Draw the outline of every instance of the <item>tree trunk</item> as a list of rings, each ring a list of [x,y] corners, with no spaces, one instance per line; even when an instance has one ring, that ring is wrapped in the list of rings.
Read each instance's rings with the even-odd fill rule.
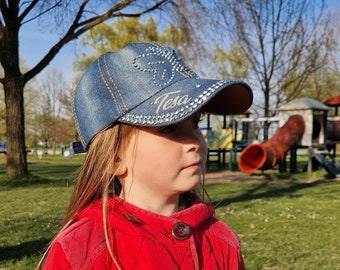
[[[24,105],[23,90],[24,86],[23,83],[20,83],[20,79],[14,80],[16,79],[12,78],[6,81],[4,85],[5,94],[6,112],[6,126],[7,148],[7,163],[6,172],[7,176],[15,178],[22,178],[28,174],[26,154],[25,138],[24,115]]]
[[[269,117],[270,102],[270,98],[269,93],[270,92],[269,87],[269,83],[267,83],[265,87],[264,96],[265,101],[264,108],[264,115],[265,117]],[[263,131],[263,141],[267,141],[269,138],[269,125],[268,121],[266,121],[264,122]]]

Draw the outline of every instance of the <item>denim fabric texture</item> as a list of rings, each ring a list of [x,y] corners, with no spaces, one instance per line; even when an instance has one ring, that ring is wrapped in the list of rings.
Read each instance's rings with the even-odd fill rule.
[[[119,122],[140,126],[160,126],[169,125],[181,121],[200,110],[215,114],[239,114],[246,111],[252,104],[253,97],[251,89],[245,82],[238,80],[224,80],[202,79],[188,67],[172,48],[166,45],[158,43],[133,43],[116,52],[108,52],[102,55],[89,66],[82,76],[76,88],[74,96],[74,114],[77,128],[81,141],[83,149],[78,146],[75,152],[84,152],[92,138],[100,131]]]

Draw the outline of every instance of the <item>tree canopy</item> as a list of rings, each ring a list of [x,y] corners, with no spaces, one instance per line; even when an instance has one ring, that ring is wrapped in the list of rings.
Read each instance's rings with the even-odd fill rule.
[[[81,72],[100,55],[108,51],[115,51],[120,49],[132,42],[142,42],[155,41],[168,44],[170,46],[178,48],[187,37],[183,35],[180,29],[171,24],[166,26],[164,30],[159,30],[155,21],[152,17],[148,17],[144,23],[138,18],[120,18],[110,23],[103,23],[90,30],[80,41],[86,49],[92,51],[91,55],[85,52],[81,52],[78,56],[78,60],[74,64],[74,69]],[[184,52],[182,52],[183,57],[185,57]]]

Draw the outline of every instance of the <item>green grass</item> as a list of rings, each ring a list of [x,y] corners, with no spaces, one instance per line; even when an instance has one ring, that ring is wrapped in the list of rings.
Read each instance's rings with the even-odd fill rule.
[[[241,180],[215,184],[207,184],[207,189],[214,205],[216,205],[216,216],[230,225],[240,238],[244,257],[247,269],[296,269],[301,270],[340,269],[340,262],[338,254],[340,247],[340,182],[326,178],[324,170],[313,172],[312,178],[305,173],[301,172],[294,174],[279,174],[275,171],[261,175],[246,175]],[[82,156],[76,156],[71,160],[58,156],[45,156],[40,160],[33,156],[29,156],[29,164],[30,178],[22,180],[13,180],[6,178],[4,165],[0,163],[0,269],[34,269],[41,255],[43,249],[56,232],[67,207],[72,190],[75,174],[82,160]],[[315,178],[322,179],[315,182]],[[283,179],[294,179],[289,181]]]
[[[213,194],[214,204],[217,205],[216,216],[229,224],[240,237],[246,265],[248,269],[310,269],[340,269],[340,264],[338,252],[340,248],[340,228],[339,223],[340,215],[339,211],[340,201],[340,182],[330,181],[318,181],[310,183],[288,183],[256,181],[244,181],[236,183],[228,183],[224,185],[208,185],[209,194]]]
[[[34,269],[40,257],[40,252],[46,245],[57,230],[66,208],[72,191],[73,183],[72,177],[74,173],[79,167],[81,156],[76,157],[70,160],[60,156],[45,156],[40,160],[35,156],[29,156],[28,160],[29,164],[30,177],[28,179],[18,180],[8,179],[5,175],[5,167],[1,163],[0,171],[0,269]]]

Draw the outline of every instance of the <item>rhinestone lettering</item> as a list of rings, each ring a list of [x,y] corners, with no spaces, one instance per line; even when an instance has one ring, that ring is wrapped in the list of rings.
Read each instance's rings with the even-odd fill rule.
[[[171,92],[164,94],[159,97],[153,102],[152,101],[151,105],[158,105],[156,111],[156,113],[159,113],[159,111],[167,110],[179,106],[187,104],[191,101],[191,98],[187,95],[177,95],[175,94],[180,93],[180,91],[174,91],[176,92]]]
[[[210,86],[207,90],[203,91],[201,95],[197,98],[188,104],[183,107],[179,108],[175,111],[170,113],[170,114],[165,111],[161,114],[149,115],[136,115],[132,113],[128,113],[121,118],[121,121],[124,122],[136,125],[160,125],[169,124],[172,122],[182,118],[193,111],[198,106],[206,101],[216,90],[224,85],[225,87],[229,84],[239,81],[235,80],[230,80],[228,81],[222,80]],[[150,104],[154,104],[154,102]]]

